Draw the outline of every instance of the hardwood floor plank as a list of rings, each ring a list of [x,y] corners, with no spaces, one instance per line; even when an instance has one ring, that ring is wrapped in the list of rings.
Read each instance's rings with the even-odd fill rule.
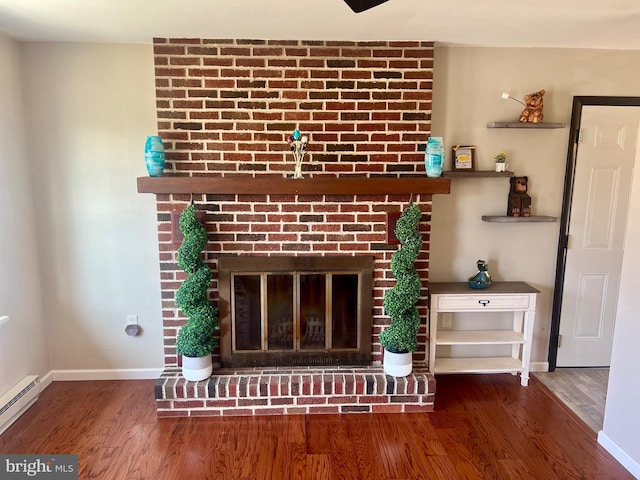
[[[91,480],[94,479],[108,479],[113,478],[113,467],[118,468],[118,465],[112,465],[114,455],[117,453],[117,448],[113,447],[101,447],[92,452],[91,461],[87,462],[85,461],[81,462],[79,461],[78,469],[80,478]]]
[[[456,478],[455,469],[439,440],[432,425],[428,421],[429,415],[419,414],[376,415],[371,418],[375,433],[372,437],[372,443],[367,454],[372,455],[371,460],[372,474],[362,478]]]
[[[171,442],[169,438],[165,438],[163,442],[159,441],[159,426],[150,424],[141,424],[131,428],[129,437],[124,433],[115,440],[116,444],[120,442],[126,442],[124,444],[141,445],[141,449],[131,450],[129,467],[126,472],[125,478],[136,478],[140,479],[151,478],[156,478],[159,466],[162,462],[165,454],[171,446]]]
[[[526,467],[522,461],[518,460],[500,460],[499,462],[507,475],[513,479],[523,479],[534,478],[534,476]]]
[[[105,480],[270,479],[302,480],[311,479],[468,479],[545,480],[568,479],[634,479],[597,442],[592,432],[535,378],[526,389],[521,387],[517,378],[509,375],[438,375],[435,412],[423,414],[372,414],[207,418],[156,418],[152,381],[86,382],[56,382],[42,392],[39,401],[0,437],[0,453],[75,453],[79,455],[80,478]]]
[[[284,427],[284,434],[279,436],[277,431],[274,432],[278,439],[278,446],[276,450],[276,455],[274,459],[274,469],[271,477],[265,478],[278,478],[279,469],[282,465],[282,478],[293,479],[303,479],[306,469],[306,416],[297,415],[286,417],[281,417]]]
[[[331,472],[331,462],[328,454],[307,454],[307,463],[305,473],[303,478],[308,479],[328,480],[332,479]]]
[[[437,428],[436,433],[437,437],[442,445],[445,446],[445,452],[456,473],[459,478],[463,478],[471,480],[479,480],[484,478],[480,471],[471,460],[471,453],[467,447],[467,443],[459,430],[451,428]]]
[[[356,455],[353,440],[348,436],[350,420],[343,415],[333,416],[333,421],[329,421],[329,427],[330,435],[329,439],[331,467],[331,478],[344,479],[359,479],[361,472],[354,468],[354,459]]]
[[[306,417],[306,450],[307,454],[330,454],[330,431],[328,423],[331,421],[332,417],[327,415],[310,415]]]
[[[286,455],[283,455],[284,463],[282,470],[284,473],[281,478],[296,480],[302,480],[306,478],[307,459],[306,448],[306,443],[289,443],[287,448]],[[278,476],[274,474],[273,478],[278,478]]]
[[[554,478],[554,473],[545,462],[538,463],[534,455],[537,451],[535,441],[538,434],[533,432],[534,429],[526,428],[519,428],[518,423],[513,421],[514,403],[515,399],[508,400],[504,399],[502,404],[497,403],[487,406],[475,414],[479,416],[478,420],[479,426],[475,433],[484,445],[490,444],[494,447],[500,445],[500,449],[495,452],[495,460],[489,461],[492,469],[491,474],[501,478],[512,478],[512,471],[503,467],[511,466],[514,461],[519,460],[524,468],[530,472],[536,472],[536,476],[540,478]],[[473,401],[467,403],[472,406]],[[478,451],[479,447],[473,449]]]
[[[369,434],[371,422],[371,415],[357,415],[348,422],[346,429],[346,434],[353,447],[352,458],[355,464],[355,468],[359,474],[359,478],[365,479],[372,478],[381,478],[380,471],[375,457],[377,450],[375,446],[371,435]]]
[[[522,433],[506,422],[507,429],[503,431],[498,426],[505,427],[504,416],[505,408],[511,400],[504,397],[504,390],[513,388],[512,382],[506,377],[499,380],[508,381],[507,385],[482,382],[477,386],[481,387],[479,392],[463,390],[458,391],[456,395],[460,408],[455,410],[465,424],[465,435],[461,435],[461,439],[474,464],[480,471],[484,478],[509,479],[509,475],[502,467],[500,460],[509,460],[518,458],[516,447],[518,442],[522,441]],[[492,403],[486,400],[493,399]]]
[[[380,468],[381,478],[385,478],[404,479],[409,478],[406,471],[408,461],[406,453],[407,446],[402,438],[400,430],[405,424],[404,422],[394,421],[387,416],[382,416],[376,415],[372,419],[374,441]]]

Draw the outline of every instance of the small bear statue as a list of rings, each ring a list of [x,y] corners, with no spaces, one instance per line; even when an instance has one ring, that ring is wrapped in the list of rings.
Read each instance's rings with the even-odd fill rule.
[[[508,205],[507,216],[518,217],[522,216],[527,218],[531,213],[531,197],[527,194],[528,186],[528,176],[523,176],[519,177],[510,177],[510,190],[508,200]]]
[[[524,96],[525,104],[525,108],[522,112],[518,122],[524,123],[539,123],[543,122],[543,97],[545,93],[545,89],[540,91]]]

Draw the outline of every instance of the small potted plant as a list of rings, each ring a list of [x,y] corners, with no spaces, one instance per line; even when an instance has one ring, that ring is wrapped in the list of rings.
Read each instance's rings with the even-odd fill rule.
[[[495,166],[495,171],[498,172],[503,172],[506,170],[506,166],[507,154],[504,152],[500,152],[495,155],[494,154]]]
[[[177,255],[178,265],[189,275],[176,293],[176,303],[188,319],[186,324],[179,331],[177,341],[177,353],[182,356],[183,377],[191,381],[199,381],[208,378],[212,372],[212,364],[211,353],[215,345],[213,334],[217,324],[217,310],[213,307],[208,299],[207,294],[211,279],[211,273],[209,268],[199,256],[207,242],[207,234],[205,228],[197,217],[195,205],[191,204],[181,213],[179,225],[184,238]]]
[[[380,342],[385,349],[383,363],[385,373],[395,377],[402,377],[410,374],[412,370],[412,352],[416,350],[418,346],[417,336],[420,324],[420,319],[416,304],[420,296],[421,286],[421,280],[414,266],[422,245],[422,237],[418,230],[421,214],[420,210],[413,202],[402,214],[396,224],[395,234],[402,244],[400,249],[393,254],[391,261],[391,269],[396,281],[396,285],[385,293],[383,304],[385,312],[391,319],[391,323],[380,335]]]

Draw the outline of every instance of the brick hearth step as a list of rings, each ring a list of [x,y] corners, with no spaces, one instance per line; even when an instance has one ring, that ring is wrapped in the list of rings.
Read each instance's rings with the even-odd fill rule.
[[[271,415],[297,414],[430,412],[434,410],[435,380],[433,374],[423,367],[415,365],[412,374],[403,378],[395,378],[384,374],[382,367],[297,367],[218,369],[209,379],[199,382],[190,382],[182,378],[180,367],[168,367],[155,384],[158,417],[193,416]]]

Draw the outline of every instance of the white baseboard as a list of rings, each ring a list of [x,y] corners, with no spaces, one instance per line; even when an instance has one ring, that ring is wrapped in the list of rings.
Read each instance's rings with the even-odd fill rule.
[[[549,370],[549,363],[547,362],[531,362],[530,365],[530,372],[548,372]]]
[[[615,442],[602,431],[599,431],[597,439],[598,443],[602,446],[624,467],[633,475],[637,478],[640,478],[640,463],[634,459]]]
[[[49,371],[49,372],[41,377],[40,378],[41,391],[48,387],[54,380],[53,371]]]
[[[76,381],[99,380],[126,380],[149,379],[158,379],[163,372],[163,368],[149,368],[147,369],[106,369],[84,370],[54,370],[50,373],[54,381]]]

